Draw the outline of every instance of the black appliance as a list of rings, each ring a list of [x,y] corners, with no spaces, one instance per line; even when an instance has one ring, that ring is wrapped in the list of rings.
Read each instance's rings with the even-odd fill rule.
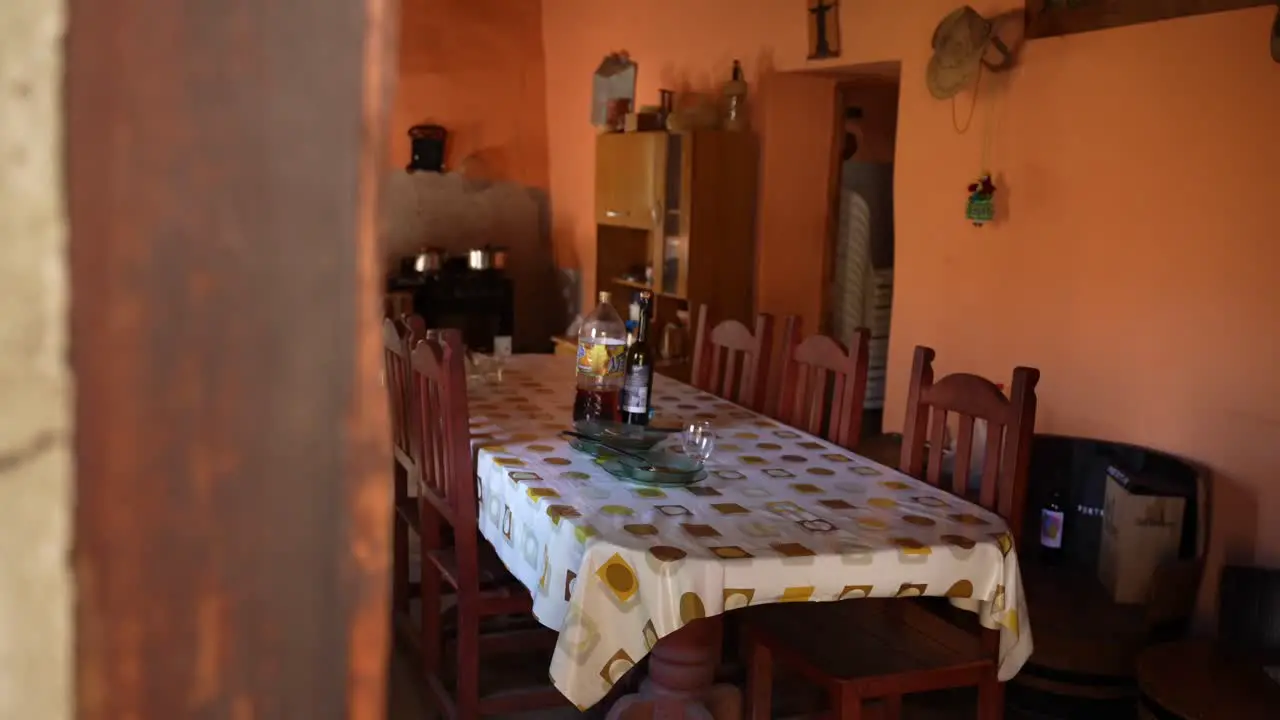
[[[427,328],[452,328],[460,330],[468,348],[477,352],[492,353],[505,342],[508,348],[514,329],[514,294],[512,281],[499,269],[473,270],[468,268],[466,258],[452,258],[444,262],[439,272],[416,277],[397,276],[389,281],[388,290],[413,291],[413,311],[423,318]]]
[[[1280,663],[1280,569],[1247,566],[1227,565],[1221,571],[1219,599],[1219,639],[1223,647],[1230,651],[1258,656],[1270,663]]]
[[[409,163],[406,167],[406,172],[422,171],[435,172],[442,172],[444,168],[447,132],[444,127],[437,125],[416,125],[407,130],[411,143],[411,158]]]

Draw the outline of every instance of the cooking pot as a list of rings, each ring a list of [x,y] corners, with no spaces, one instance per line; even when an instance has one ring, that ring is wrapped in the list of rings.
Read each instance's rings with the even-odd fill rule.
[[[505,248],[486,245],[485,247],[468,250],[468,269],[478,271],[494,269],[499,270],[505,269],[508,253]]]
[[[438,273],[442,268],[446,254],[444,250],[437,248],[424,248],[411,257],[411,268],[414,273],[422,275]]]

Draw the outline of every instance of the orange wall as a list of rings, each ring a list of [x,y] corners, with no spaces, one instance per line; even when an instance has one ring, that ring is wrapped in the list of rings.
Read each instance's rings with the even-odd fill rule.
[[[405,133],[412,124],[439,123],[450,131],[447,167],[457,170],[469,157],[472,170],[492,179],[509,180],[544,189],[548,182],[546,97],[542,38],[538,28],[541,22],[541,0],[404,0],[401,5],[400,79],[393,113],[391,163],[402,166],[408,162],[409,144]]]
[[[950,0],[844,0],[841,17],[845,64],[901,60],[902,78],[895,173],[897,257],[886,427],[901,426],[911,348],[921,342],[938,349],[941,371],[969,370],[1003,378],[1016,363],[1042,368],[1038,429],[1133,442],[1200,459],[1217,470],[1213,563],[1225,555],[1280,565],[1280,384],[1276,313],[1280,308],[1280,210],[1280,68],[1267,55],[1265,38],[1275,9],[1260,8],[1032,42],[1015,72],[988,81],[971,129],[964,136],[954,132],[950,104],[932,100],[922,82],[933,25],[956,4]],[[754,88],[761,68],[805,68],[803,4],[755,0],[654,0],[631,4],[546,0],[543,10],[554,227],[561,264],[593,268],[592,188],[593,136],[588,120],[591,70],[605,53],[625,47],[638,60],[641,103],[684,78],[699,87],[721,79],[733,57],[741,58]],[[783,233],[773,223],[762,231],[759,301],[763,310],[811,309],[822,289],[804,274],[762,260],[769,256],[821,257],[824,238],[815,232]],[[989,153],[1005,214],[999,224],[975,230],[962,219],[964,187],[980,169],[986,128],[992,128]],[[761,214],[787,196],[765,162]],[[987,14],[1011,4],[973,3]],[[766,159],[773,139],[766,123],[763,139]],[[821,116],[812,130],[825,133]]]

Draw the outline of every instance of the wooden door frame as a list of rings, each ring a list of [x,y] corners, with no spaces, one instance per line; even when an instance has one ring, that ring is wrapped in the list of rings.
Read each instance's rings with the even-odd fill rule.
[[[72,361],[76,377],[76,716],[82,720],[212,718],[381,718],[383,713],[388,632],[389,448],[377,350],[382,269],[375,224],[395,61],[396,6],[388,0],[174,2],[170,0],[70,0],[67,40],[66,145],[70,231]]]
[[[877,75],[857,75],[856,70],[834,80],[835,113],[829,173],[830,203],[826,229],[826,243],[823,255],[823,276],[825,284],[822,300],[819,332],[829,335],[833,334],[832,317],[835,282],[834,270],[835,250],[838,240],[840,201],[842,186],[842,169],[843,131],[845,119],[844,95],[846,91],[865,87],[874,82],[889,84],[890,78]],[[901,77],[894,81],[901,91]],[[897,125],[895,120],[894,134],[896,147]],[[882,63],[868,67],[881,68]]]

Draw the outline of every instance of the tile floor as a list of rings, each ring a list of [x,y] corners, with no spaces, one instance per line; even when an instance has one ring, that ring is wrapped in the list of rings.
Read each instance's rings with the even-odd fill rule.
[[[394,654],[390,665],[387,720],[424,720],[426,716],[426,707],[422,689],[415,672],[412,656],[398,649]],[[962,691],[958,694],[938,695],[922,703],[909,702],[905,704],[903,716],[909,720],[960,720],[972,717],[973,697]],[[506,716],[506,720],[596,720],[603,717],[603,713],[598,711],[580,713],[571,708],[526,713],[515,716]],[[797,720],[813,716],[807,714],[780,713],[779,717]],[[1010,720],[1032,720],[1028,716],[1011,713],[1005,716]],[[491,720],[504,720],[504,716],[496,716]]]

